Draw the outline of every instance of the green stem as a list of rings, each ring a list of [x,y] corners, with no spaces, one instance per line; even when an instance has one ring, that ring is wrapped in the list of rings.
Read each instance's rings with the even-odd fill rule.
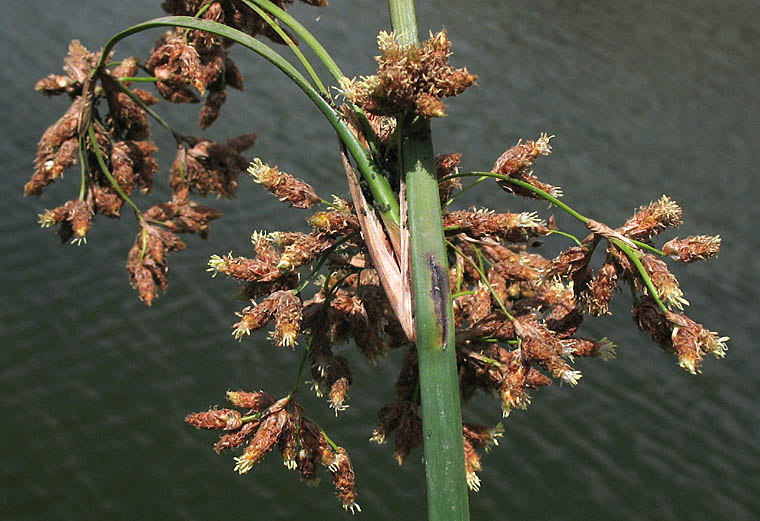
[[[241,419],[242,423],[248,423],[252,421],[258,420],[263,414],[266,410],[251,414],[253,415],[243,416]]]
[[[637,240],[633,240],[630,242],[632,242],[637,246],[643,249],[645,249],[659,256],[665,257],[667,256],[664,252],[645,243]]]
[[[247,5],[252,8],[254,3],[269,12],[293,31],[316,55],[336,80],[340,81],[345,76],[341,71],[336,63],[317,39],[298,21],[285,11],[274,4],[269,0],[241,0]]]
[[[200,18],[209,8],[212,5],[213,1],[208,1],[198,10],[194,16],[196,18]]]
[[[276,22],[259,7],[252,2],[245,2],[252,9],[263,19],[267,22],[270,26],[283,40],[297,57],[304,67],[314,83],[323,94],[328,94],[328,91],[309,62],[292,39]]]
[[[429,121],[415,118],[408,127],[402,129],[402,149],[401,162],[406,180],[414,299],[414,311],[418,357],[427,484],[428,516],[430,521],[469,520],[467,489],[464,466],[461,409],[457,370],[452,305],[448,277],[448,267]]]
[[[571,239],[572,240],[579,246],[583,246],[583,245],[579,239],[573,235],[567,232],[565,232],[558,230],[551,230],[547,233],[550,234],[556,234],[564,236]]]
[[[128,76],[126,77],[120,77],[117,79],[121,82],[130,82],[134,83],[135,82],[154,83],[160,80],[156,77],[152,77],[138,76],[136,77]]]
[[[509,183],[526,189],[531,191],[565,211],[586,225],[590,219],[582,215],[552,195],[523,181],[518,180],[505,175],[499,174],[492,172],[467,172],[452,174],[441,179],[441,181],[459,177],[477,177],[484,176],[496,178]]]
[[[389,8],[392,26],[395,33],[401,46],[409,46],[418,44],[418,31],[415,8],[413,0],[389,0]]]
[[[80,135],[78,143],[78,153],[80,164],[80,187],[79,200],[83,200],[85,199],[87,184],[87,173],[89,170],[89,165],[87,160],[87,156],[85,152],[85,137]]]
[[[94,124],[90,123],[88,127],[88,134],[91,145],[94,151],[99,165],[103,173],[117,192],[133,209],[138,219],[142,220],[142,214],[137,206],[129,197],[120,186],[109,170],[102,155],[100,148],[98,144],[94,129]]]
[[[454,200],[463,194],[472,189],[479,184],[488,178],[488,176],[482,176],[471,184],[461,190],[455,194],[446,201],[443,206],[448,206],[453,203]]]
[[[429,120],[421,118],[404,118],[398,123],[401,139],[399,169],[406,182],[411,255],[412,281],[417,350],[419,363],[419,379],[427,490],[428,515],[429,521],[465,521],[469,519],[469,510],[465,470],[460,397],[458,381],[452,302],[448,276],[448,265],[432,139]],[[394,30],[402,45],[417,45],[417,32],[413,0],[388,0]]]
[[[636,267],[643,281],[647,288],[650,295],[655,301],[658,306],[663,313],[667,313],[668,310],[659,297],[657,291],[646,270],[642,264],[638,256],[633,250],[622,241],[615,238],[610,238],[611,242],[619,248],[626,254]]]

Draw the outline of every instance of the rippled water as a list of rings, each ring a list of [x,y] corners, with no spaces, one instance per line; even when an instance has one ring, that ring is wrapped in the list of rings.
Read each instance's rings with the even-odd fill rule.
[[[588,334],[612,337],[621,355],[613,362],[581,361],[584,378],[577,388],[554,386],[536,393],[533,406],[508,418],[503,444],[484,458],[482,491],[471,496],[472,519],[558,520],[623,519],[691,520],[760,519],[760,397],[756,287],[760,282],[757,248],[760,86],[760,10],[756,2],[472,2],[417,2],[422,31],[446,27],[454,44],[455,60],[479,75],[479,86],[450,104],[450,117],[434,124],[439,151],[462,151],[465,169],[483,169],[519,138],[547,131],[557,135],[554,154],[539,165],[541,176],[564,187],[567,199],[584,213],[618,224],[636,207],[667,192],[683,205],[686,222],[680,234],[721,233],[725,249],[716,261],[678,271],[691,304],[690,316],[732,338],[726,360],[706,362],[703,376],[689,376],[635,330],[621,294],[615,316],[588,323]],[[43,100],[31,90],[35,80],[59,69],[67,42],[76,37],[94,49],[123,26],[159,14],[158,1],[110,2],[9,2],[2,19],[2,156],[5,167],[2,230],[2,288],[0,368],[3,452],[0,464],[2,519],[319,519],[343,515],[327,481],[315,489],[306,488],[273,457],[245,477],[233,474],[231,457],[212,453],[213,436],[190,429],[180,422],[186,412],[222,402],[225,389],[243,387],[285,393],[298,354],[273,350],[261,337],[238,344],[228,334],[237,307],[232,282],[209,278],[203,269],[210,253],[244,252],[253,229],[303,226],[296,212],[284,212],[274,199],[244,181],[237,201],[218,203],[226,214],[206,242],[190,239],[190,250],[171,258],[170,290],[148,311],[129,289],[123,264],[137,228],[132,217],[116,223],[99,218],[86,247],[65,247],[35,224],[35,214],[76,195],[74,174],[38,199],[20,198],[39,135],[65,108],[63,99]],[[322,194],[345,192],[332,133],[287,81],[259,60],[236,49],[234,56],[248,78],[244,94],[232,94],[210,136],[220,138],[252,130],[262,134],[255,154],[313,182]],[[305,397],[306,407],[354,457],[364,519],[421,519],[425,517],[423,471],[418,457],[397,469],[390,448],[366,444],[377,409],[391,397],[397,353],[374,369],[358,357],[350,357],[356,378],[351,408],[336,421],[321,401]],[[371,72],[375,33],[388,25],[384,1],[334,1],[322,13],[300,6],[293,11],[315,31],[349,75]],[[498,404],[481,398],[464,411],[469,421],[498,422]],[[498,191],[484,190],[470,200],[499,210],[515,204]],[[196,113],[161,107],[178,128],[193,134]],[[153,37],[128,41],[116,54],[143,53]],[[166,171],[172,145],[155,127]],[[561,226],[575,225],[559,215]]]

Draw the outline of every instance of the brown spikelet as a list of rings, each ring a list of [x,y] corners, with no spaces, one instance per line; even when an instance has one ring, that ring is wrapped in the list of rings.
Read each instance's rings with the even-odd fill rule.
[[[156,85],[162,97],[173,103],[184,102],[195,102],[199,99],[187,88],[191,86],[202,92],[206,89],[203,82],[200,57],[196,48],[187,43],[180,32],[167,32],[158,42],[151,55],[144,65],[158,80]]]
[[[222,257],[218,255],[212,255],[208,263],[209,267],[207,271],[212,272],[212,276],[221,273],[244,281],[259,282],[268,282],[278,279],[282,271],[268,262],[257,259],[250,259],[243,257],[233,257],[231,253]]]
[[[617,269],[613,263],[607,262],[601,266],[598,272],[589,285],[589,291],[583,294],[588,296],[587,301],[589,311],[592,315],[599,316],[609,314],[609,306],[612,296],[617,288],[618,278]]]
[[[710,331],[683,314],[669,312],[664,315],[672,328],[671,341],[681,367],[693,374],[700,372],[701,362],[705,354],[712,354],[719,359],[725,356],[727,337],[721,337],[715,332]]]
[[[236,448],[246,443],[260,425],[260,422],[256,421],[252,421],[244,424],[239,430],[223,434],[215,444],[213,450],[218,454],[225,450]]]
[[[275,328],[273,338],[277,346],[285,346],[293,348],[296,346],[301,323],[303,318],[303,305],[300,297],[292,291],[279,291],[270,295],[269,299],[276,301],[274,314],[275,320]]]
[[[54,124],[46,130],[38,143],[34,174],[24,188],[25,195],[40,195],[46,186],[63,175],[64,170],[76,162],[76,153],[78,145],[77,136],[77,130],[81,105],[80,98],[77,98],[71,105],[65,114]]]
[[[348,391],[353,381],[351,371],[347,360],[341,356],[335,356],[329,360],[325,368],[325,382],[329,389],[329,399],[330,407],[334,409],[337,417],[338,412],[345,410],[349,407],[345,402],[348,398]]]
[[[212,409],[205,412],[189,414],[185,418],[185,422],[197,428],[212,429],[237,430],[242,426],[241,415],[238,411],[230,409]]]
[[[240,457],[235,458],[235,470],[241,474],[247,473],[254,465],[260,461],[263,457],[277,442],[286,424],[289,414],[286,410],[283,409],[266,417],[261,423],[253,438]]]
[[[274,397],[270,394],[262,391],[254,392],[247,392],[240,390],[238,391],[227,391],[226,395],[229,401],[238,407],[250,410],[254,412],[259,412],[269,407],[275,403]]]
[[[422,422],[418,404],[406,401],[401,403],[402,408],[395,431],[395,448],[394,455],[399,465],[402,465],[404,461],[414,448],[421,445],[423,440],[422,431]]]
[[[668,227],[677,227],[683,222],[681,221],[682,211],[678,204],[667,196],[663,195],[660,199],[640,208],[618,231],[622,234],[631,239],[642,240],[646,240],[659,233]]]
[[[345,449],[340,446],[335,453],[330,469],[333,474],[333,481],[337,497],[341,502],[344,509],[349,510],[353,513],[356,511],[360,512],[362,510],[356,502],[355,481],[355,476],[351,462]]]
[[[721,244],[721,236],[697,235],[699,236],[690,236],[683,239],[676,238],[669,241],[663,246],[663,252],[670,257],[682,262],[688,263],[709,258],[718,255]]]
[[[492,167],[493,172],[510,177],[527,171],[533,164],[536,158],[540,155],[549,155],[551,148],[548,141],[552,138],[546,134],[541,134],[538,140],[534,141],[519,142],[501,155]]]
[[[281,201],[288,202],[292,206],[299,208],[310,208],[319,203],[321,199],[310,185],[284,172],[279,171],[277,167],[271,167],[262,163],[260,159],[255,158],[248,168],[248,172],[256,183],[260,184],[276,196]]]
[[[239,173],[248,163],[247,159],[241,154],[245,145],[251,146],[254,140],[237,140],[233,142],[236,147],[221,144],[199,138],[184,137],[186,141],[193,143],[189,149],[184,143],[179,145],[171,171],[170,184],[174,192],[186,187],[192,191],[204,195],[211,193],[230,198],[234,197],[238,184]]]
[[[657,296],[669,307],[674,307],[682,310],[684,305],[689,305],[689,302],[685,299],[675,276],[669,271],[666,263],[653,255],[649,254],[643,254],[640,259],[642,264],[646,270],[658,294]],[[645,290],[643,283],[637,280],[640,289]]]
[[[640,330],[649,333],[655,343],[666,351],[672,350],[672,345],[670,337],[671,331],[668,320],[658,307],[654,299],[649,296],[645,296],[637,303],[635,303],[632,309],[632,315]]]

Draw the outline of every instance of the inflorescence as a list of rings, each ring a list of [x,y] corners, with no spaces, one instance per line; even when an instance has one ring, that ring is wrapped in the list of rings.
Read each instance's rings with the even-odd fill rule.
[[[311,232],[255,231],[252,236],[253,256],[212,255],[207,270],[241,281],[240,295],[250,303],[239,311],[231,333],[239,341],[270,324],[273,345],[303,352],[292,392],[278,400],[266,392],[227,392],[228,399],[237,409],[215,408],[185,417],[191,426],[224,431],[214,448],[217,452],[244,447],[234,466],[245,474],[273,449],[280,451],[285,465],[310,483],[317,479],[317,463],[327,468],[333,477],[336,493],[345,508],[357,512],[354,472],[346,450],[336,445],[296,401],[302,371],[308,365],[314,392],[326,398],[336,415],[347,408],[353,377],[348,360],[340,351],[347,342],[375,365],[392,349],[405,349],[392,400],[380,409],[371,441],[383,444],[392,436],[399,465],[423,442],[417,351],[393,310],[367,247],[355,202],[337,197],[326,203],[309,184],[256,158],[250,164],[242,153],[254,144],[256,134],[246,134],[222,144],[174,132],[178,149],[169,180],[173,198],[142,213],[129,198],[134,192],[149,193],[158,167],[147,121],[157,97],[131,85],[141,69],[149,73],[161,98],[177,103],[205,101],[200,120],[202,129],[216,120],[228,85],[241,90],[243,79],[225,50],[231,42],[205,32],[175,29],[162,37],[146,61],[130,58],[114,63],[72,41],[62,76],[50,75],[35,86],[43,95],[68,94],[73,102],[62,118],[46,131],[38,146],[34,173],[24,192],[37,195],[78,161],[83,166],[80,196],[40,215],[41,226],[57,226],[61,239],[83,242],[96,212],[116,218],[125,202],[134,208],[141,228],[127,258],[130,281],[148,306],[167,285],[167,253],[186,247],[176,234],[191,233],[207,237],[209,223],[221,214],[190,199],[190,194],[235,197],[239,173],[246,169],[252,180],[295,209],[313,209],[307,220]],[[727,339],[682,314],[688,302],[663,258],[689,263],[717,255],[721,237],[702,235],[670,240],[658,251],[653,242],[663,231],[681,225],[682,209],[667,196],[641,207],[617,229],[581,215],[560,200],[562,189],[540,180],[531,169],[538,158],[552,153],[549,134],[532,141],[520,141],[501,155],[488,172],[460,173],[461,154],[441,154],[435,159],[450,263],[449,279],[453,300],[459,385],[465,403],[479,392],[497,397],[504,417],[531,404],[531,392],[556,380],[574,387],[583,375],[571,365],[576,357],[613,358],[617,352],[611,340],[582,337],[577,332],[585,317],[610,314],[610,302],[621,286],[628,286],[633,296],[632,314],[636,324],[692,374],[699,372],[705,355],[724,356]],[[378,74],[341,83],[345,98],[365,112],[373,135],[364,137],[384,153],[375,159],[386,173],[398,167],[399,118],[444,116],[443,98],[459,94],[475,82],[475,75],[449,66],[450,43],[443,31],[417,46],[401,47],[392,34],[379,34]],[[464,190],[461,179],[474,176],[493,179],[509,195],[549,201],[582,222],[589,232],[582,241],[557,228],[555,217],[543,221],[535,212],[498,213],[485,209],[448,209]],[[196,15],[281,42],[279,35],[242,2],[205,2],[201,0],[166,0],[163,9],[174,15]],[[497,444],[505,429],[501,425],[462,424],[468,486],[479,490],[480,452]],[[536,239],[555,234],[571,237],[575,243],[550,259],[531,246]],[[591,262],[597,250],[604,253],[602,263]]]

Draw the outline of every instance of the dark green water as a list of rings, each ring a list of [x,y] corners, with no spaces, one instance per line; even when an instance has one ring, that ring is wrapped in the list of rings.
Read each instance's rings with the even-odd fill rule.
[[[503,444],[484,458],[482,491],[471,495],[473,520],[760,520],[760,392],[756,288],[760,282],[757,238],[760,149],[760,8],[755,1],[713,2],[474,2],[417,2],[422,31],[447,27],[457,62],[479,75],[479,86],[450,104],[450,117],[434,124],[439,152],[463,151],[465,169],[483,169],[519,138],[554,133],[554,154],[539,165],[540,176],[565,188],[566,200],[583,212],[617,226],[638,206],[667,193],[682,204],[686,222],[678,234],[721,233],[725,250],[713,262],[678,270],[694,319],[732,338],[726,360],[706,362],[702,376],[689,376],[634,329],[622,294],[613,317],[589,323],[588,333],[613,338],[621,355],[613,362],[581,361],[584,378],[577,388],[554,386],[536,393],[532,407],[507,419]],[[9,0],[0,21],[3,63],[1,93],[3,184],[0,388],[3,451],[0,460],[0,520],[121,519],[334,519],[344,516],[327,480],[316,489],[306,487],[273,456],[243,478],[232,472],[232,458],[212,453],[213,435],[188,428],[180,421],[187,412],[222,403],[224,391],[241,387],[285,393],[299,354],[273,350],[262,336],[237,344],[228,333],[238,304],[231,281],[209,279],[204,266],[210,253],[245,252],[252,230],[301,226],[300,216],[244,180],[237,201],[219,203],[225,213],[207,242],[189,239],[189,251],[172,256],[169,292],[148,311],[129,288],[123,266],[137,226],[131,217],[116,223],[99,218],[85,247],[61,246],[51,232],[37,227],[36,214],[76,195],[76,174],[50,188],[41,199],[20,197],[40,134],[65,110],[65,99],[44,99],[31,90],[36,79],[59,70],[67,43],[77,37],[93,50],[119,29],[160,13],[157,0],[122,2]],[[209,135],[219,138],[254,130],[262,135],[254,154],[312,182],[323,194],[346,192],[332,133],[290,83],[258,59],[236,50],[234,56],[247,78],[245,93],[232,95]],[[307,409],[353,455],[363,520],[425,518],[423,471],[419,453],[398,469],[389,447],[367,444],[377,409],[390,398],[398,354],[375,368],[355,356],[351,408],[336,421],[321,399],[305,398]],[[322,39],[349,76],[372,72],[375,34],[388,25],[385,2],[377,0],[333,1],[316,21],[317,11],[300,6],[293,10]],[[498,404],[481,398],[464,412],[469,421],[498,422]],[[178,129],[195,134],[196,111],[159,106]],[[484,189],[470,201],[500,210],[515,204],[500,191]],[[127,41],[116,55],[142,54],[154,36]],[[172,146],[155,126],[166,172]],[[560,223],[581,234],[569,220],[559,215]]]

